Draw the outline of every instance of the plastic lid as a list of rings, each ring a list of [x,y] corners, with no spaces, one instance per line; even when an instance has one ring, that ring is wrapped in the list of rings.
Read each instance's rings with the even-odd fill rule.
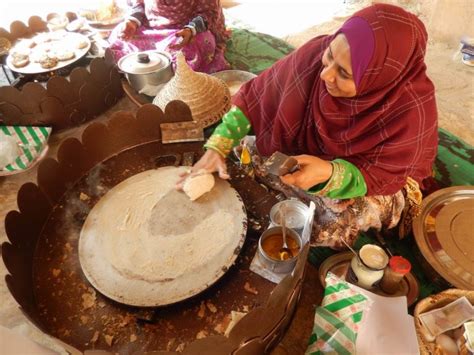
[[[397,273],[405,275],[406,274],[410,272],[411,268],[411,263],[406,259],[401,256],[392,256],[389,261],[389,265],[392,270]]]
[[[120,69],[125,72],[131,74],[146,74],[154,72],[159,70],[169,65],[170,62],[167,56],[159,52],[155,51],[147,51],[141,52],[132,53],[120,59],[118,64]]]

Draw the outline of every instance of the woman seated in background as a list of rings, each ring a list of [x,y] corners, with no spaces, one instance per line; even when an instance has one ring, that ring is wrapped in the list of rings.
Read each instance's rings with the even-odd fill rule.
[[[409,200],[420,199],[418,185],[432,173],[432,167],[437,151],[437,111],[433,84],[427,76],[424,60],[427,38],[425,27],[417,17],[396,6],[377,4],[353,14],[335,34],[316,37],[243,86],[233,99],[233,106],[205,145],[207,151],[193,168],[219,172],[220,178],[227,178],[225,158],[250,130],[256,135],[256,147],[259,155],[268,156],[277,151],[295,156],[301,166],[299,171],[284,176],[271,186],[291,195],[295,193],[304,200],[311,199],[316,202],[315,227],[311,244],[335,247],[342,247],[341,238],[352,245],[359,232],[374,227],[378,229],[395,227],[406,206],[403,188],[410,181]]]
[[[109,40],[111,44],[110,48],[113,52],[117,60],[128,53],[155,49],[171,53],[174,60],[175,51],[182,50],[188,63],[193,70],[202,72],[211,73],[226,69],[230,67],[224,57],[225,43],[229,36],[225,28],[224,16],[219,0],[183,0],[179,1],[167,0],[132,0],[132,9],[129,16],[115,28]]]

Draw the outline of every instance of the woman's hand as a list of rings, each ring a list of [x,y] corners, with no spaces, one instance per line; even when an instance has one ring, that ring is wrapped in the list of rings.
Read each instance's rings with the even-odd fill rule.
[[[193,31],[189,28],[184,28],[176,33],[175,36],[177,37],[181,37],[181,41],[175,44],[171,44],[170,43],[169,48],[174,50],[178,50],[182,48],[188,44],[191,40],[193,36]]]
[[[298,162],[300,169],[294,173],[285,175],[280,178],[286,184],[296,186],[302,189],[307,190],[316,185],[327,181],[332,176],[332,164],[328,161],[319,158],[315,156],[307,155],[293,156]]]
[[[133,37],[133,36],[136,32],[138,28],[138,24],[135,22],[131,20],[126,20],[117,25],[119,26],[118,31],[118,36],[123,39],[127,40]]]
[[[197,174],[197,171],[204,170],[210,173],[217,172],[220,178],[225,179],[229,179],[230,177],[227,172],[227,167],[224,158],[218,153],[212,149],[208,149],[198,162],[188,171],[180,174],[180,178],[176,184],[176,188],[180,190],[182,189],[184,180],[190,175]]]

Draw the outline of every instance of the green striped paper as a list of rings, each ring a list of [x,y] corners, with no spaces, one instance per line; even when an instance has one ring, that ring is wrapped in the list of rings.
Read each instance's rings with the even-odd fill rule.
[[[328,273],[326,277],[326,286],[323,300],[321,306],[316,309],[313,332],[310,338],[306,354],[314,355],[325,354],[335,354],[348,355],[356,353],[356,343],[359,324],[361,321],[364,310],[368,305],[369,300],[363,295],[354,290],[346,281],[340,279],[332,273]]]
[[[8,126],[0,125],[0,130],[6,135],[14,137],[20,146],[22,153],[14,162],[4,167],[0,172],[12,172],[27,169],[36,159],[41,153],[46,146],[46,143],[51,133],[51,127],[38,127],[16,126]]]

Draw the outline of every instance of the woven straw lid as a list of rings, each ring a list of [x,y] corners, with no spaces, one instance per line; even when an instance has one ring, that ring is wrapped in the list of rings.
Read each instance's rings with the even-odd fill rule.
[[[177,54],[177,63],[175,75],[159,92],[155,98],[153,103],[161,108],[163,111],[168,103],[173,100],[180,100],[186,103],[190,108],[194,120],[202,123],[203,128],[209,126],[221,119],[224,114],[228,111],[231,105],[231,97],[230,92],[226,84],[221,80],[207,74],[203,73],[194,72],[187,64],[183,54],[181,52]]]

